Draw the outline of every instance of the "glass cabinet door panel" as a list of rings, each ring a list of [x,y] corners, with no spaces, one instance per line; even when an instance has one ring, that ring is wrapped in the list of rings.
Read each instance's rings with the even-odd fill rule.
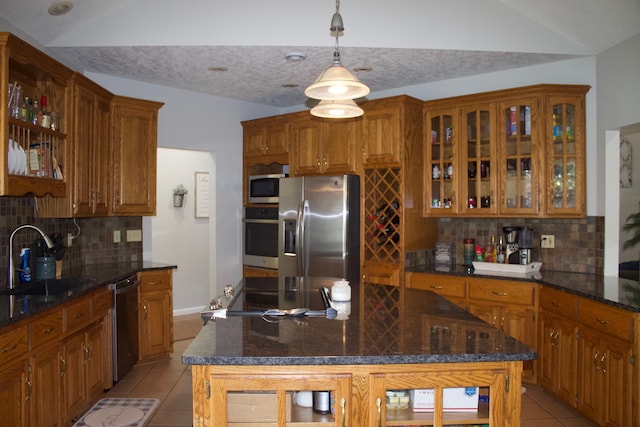
[[[456,110],[428,113],[427,124],[428,128],[426,134],[430,136],[425,152],[427,160],[425,164],[429,172],[425,173],[426,189],[425,199],[428,201],[425,207],[426,213],[448,215],[457,211],[455,204],[457,179],[458,175],[456,155],[456,139],[455,130]]]
[[[462,137],[461,163],[464,167],[462,181],[460,208],[462,212],[471,215],[478,215],[495,213],[497,208],[494,198],[495,194],[496,176],[497,170],[492,170],[495,159],[495,144],[491,127],[493,112],[486,106],[481,107],[470,107],[463,110],[461,128],[463,132]]]
[[[538,171],[537,166],[534,130],[531,122],[535,122],[536,102],[532,99],[511,103],[503,103],[500,110],[502,117],[500,122],[504,124],[501,133],[501,196],[500,207],[501,213],[528,214],[537,213],[538,209],[537,190]]]
[[[547,108],[550,114],[550,124],[547,131],[547,147],[552,149],[547,149],[547,164],[549,165],[547,181],[549,198],[547,202],[548,213],[578,214],[584,209],[583,204],[582,189],[576,188],[584,184],[583,171],[583,165],[581,159],[584,154],[583,141],[581,134],[582,124],[578,122],[581,105],[574,97],[551,97]]]

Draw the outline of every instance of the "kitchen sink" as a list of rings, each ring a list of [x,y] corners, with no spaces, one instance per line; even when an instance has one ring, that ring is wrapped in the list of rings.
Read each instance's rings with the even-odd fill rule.
[[[13,289],[4,289],[0,291],[0,295],[56,295],[78,288],[95,283],[96,279],[51,279],[47,280],[35,281],[29,284],[19,284]]]

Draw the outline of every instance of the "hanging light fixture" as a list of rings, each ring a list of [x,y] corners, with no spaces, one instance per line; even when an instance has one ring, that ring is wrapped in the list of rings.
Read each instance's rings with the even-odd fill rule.
[[[327,118],[353,118],[363,115],[363,111],[352,99],[344,99],[342,100],[322,100],[314,107],[310,111],[311,114],[318,117]]]
[[[316,81],[305,90],[305,95],[311,98],[322,100],[351,100],[366,96],[370,91],[369,87],[360,82],[357,77],[341,64],[341,60],[339,48],[339,38],[344,28],[342,18],[339,12],[340,1],[336,0],[336,11],[332,17],[330,31],[335,34],[335,49],[333,55],[333,62],[331,66],[320,75]]]

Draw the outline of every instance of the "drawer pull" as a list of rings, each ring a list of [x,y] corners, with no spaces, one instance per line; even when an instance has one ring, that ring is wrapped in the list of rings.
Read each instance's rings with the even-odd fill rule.
[[[501,292],[493,291],[492,294],[494,294],[494,295],[503,297],[508,296],[508,293],[506,292]]]
[[[16,349],[17,347],[17,343],[15,343],[10,347],[5,347],[2,349],[2,353],[6,353]]]
[[[443,286],[433,285],[432,285],[429,287],[433,289],[437,289],[439,290],[444,288]]]
[[[75,319],[81,318],[83,315],[83,313],[76,313],[74,316]]]
[[[561,304],[560,304],[556,302],[552,302],[552,304],[551,302],[552,306],[557,308],[561,307]]]
[[[602,325],[608,325],[608,321],[606,320],[601,319],[596,317],[596,321]]]
[[[50,327],[43,329],[42,333],[45,334],[47,334],[53,332],[55,329],[55,327],[51,326]]]

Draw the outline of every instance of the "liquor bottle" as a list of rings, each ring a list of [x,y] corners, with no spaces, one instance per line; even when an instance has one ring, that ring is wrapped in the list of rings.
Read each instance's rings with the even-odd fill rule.
[[[500,236],[496,248],[496,262],[504,264],[506,261],[506,247],[504,243],[504,239],[503,236]]]
[[[34,99],[33,102],[33,109],[32,124],[38,126],[40,125],[41,121],[41,112],[40,110],[38,101]]]
[[[50,113],[47,109],[47,97],[44,95],[42,95],[40,103],[41,117],[40,122],[40,126],[47,128],[50,128],[51,124],[51,117]]]
[[[496,262],[496,236],[492,234],[490,243],[486,246],[485,251],[485,262]]]

